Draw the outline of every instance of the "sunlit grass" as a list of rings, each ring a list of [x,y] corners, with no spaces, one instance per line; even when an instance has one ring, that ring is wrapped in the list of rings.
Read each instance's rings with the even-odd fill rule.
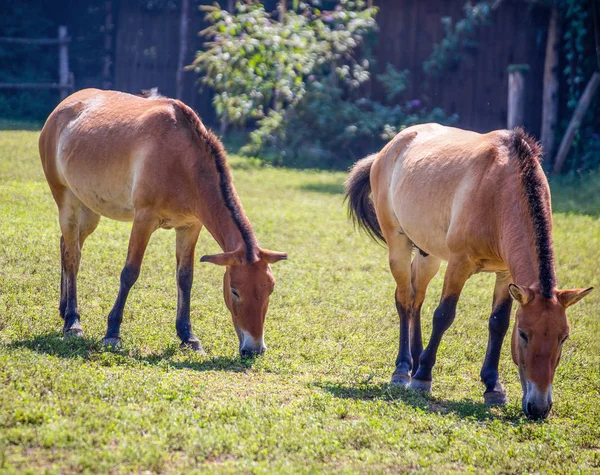
[[[99,343],[118,288],[118,276],[125,259],[130,225],[104,219],[84,247],[78,290],[86,338],[78,341],[63,341],[58,313],[59,258],[57,214],[37,156],[37,132],[10,131],[0,135],[0,471],[63,472],[188,472],[192,471],[313,473],[318,471],[367,472],[433,471],[520,472],[592,472],[600,470],[599,291],[569,310],[572,329],[555,382],[555,406],[548,422],[531,423],[520,414],[520,382],[507,345],[503,349],[500,371],[511,402],[504,408],[485,408],[478,375],[485,351],[494,277],[480,274],[469,280],[459,305],[457,319],[443,340],[434,373],[432,398],[388,386],[397,350],[398,320],[393,302],[393,288],[385,250],[354,231],[347,220],[341,192],[344,174],[263,168],[234,157],[235,184],[263,247],[289,252],[289,260],[272,266],[277,280],[266,324],[267,353],[253,361],[239,360],[236,339],[221,293],[222,268],[197,262],[192,297],[192,323],[208,355],[200,356],[179,349],[174,327],[176,306],[174,232],[157,231],[150,242],[140,277],[127,304],[122,330],[123,349],[116,352],[103,351]],[[557,182],[554,193],[557,271],[561,287],[599,285],[600,203],[585,193],[597,185],[583,181],[577,186]],[[423,309],[424,335],[430,334],[430,317],[440,296],[441,274],[433,280]],[[204,230],[197,248],[197,254],[219,252],[216,244]]]

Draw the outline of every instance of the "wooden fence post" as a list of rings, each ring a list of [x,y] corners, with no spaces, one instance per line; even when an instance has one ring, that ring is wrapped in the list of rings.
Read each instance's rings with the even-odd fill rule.
[[[103,89],[109,89],[112,87],[111,74],[111,69],[112,61],[111,56],[113,27],[112,1],[108,0],[104,3],[105,9],[104,39],[104,52],[103,77]]]
[[[557,154],[552,173],[553,175],[560,174],[565,161],[573,141],[583,118],[588,108],[596,90],[600,82],[600,72],[595,72],[592,76],[579,100],[577,106],[566,131]]]
[[[179,40],[179,53],[177,70],[176,75],[176,99],[182,99],[183,93],[183,76],[185,64],[185,59],[187,52],[187,45],[189,17],[189,0],[181,0],[181,7],[180,29]]]
[[[58,32],[59,46],[59,75],[60,97],[61,101],[67,97],[70,86],[69,81],[69,71],[68,48],[68,41],[67,26],[59,26]]]
[[[525,75],[529,70],[529,66],[525,65],[513,64],[508,67],[509,79],[508,95],[507,128],[510,129],[524,124],[525,110]]]
[[[551,12],[549,23],[544,69],[542,114],[541,123],[541,142],[545,157],[549,162],[553,155],[557,121],[558,121],[558,107],[559,77],[558,73],[559,63],[559,53],[561,33],[561,27],[559,11],[557,6],[553,6]]]

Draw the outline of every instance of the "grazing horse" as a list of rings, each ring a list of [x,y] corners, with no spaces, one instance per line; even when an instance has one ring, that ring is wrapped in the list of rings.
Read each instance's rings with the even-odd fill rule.
[[[506,394],[498,378],[498,365],[502,343],[510,321],[512,298],[518,302],[512,341],[512,357],[519,370],[523,391],[522,408],[529,418],[546,418],[552,405],[552,382],[569,329],[565,309],[586,296],[592,289],[557,290],[551,233],[552,221],[549,186],[540,164],[540,150],[537,144],[520,129],[493,131],[485,135],[431,123],[407,128],[396,136],[380,153],[361,160],[354,165],[346,182],[346,193],[352,218],[373,237],[386,243],[389,249],[389,264],[396,283],[395,301],[400,320],[400,345],[392,382],[427,391],[431,391],[432,371],[442,336],[453,322],[458,299],[468,278],[477,272],[495,272],[496,276],[487,350],[481,373],[485,388],[484,399],[487,404],[505,404]],[[422,348],[420,313],[428,284],[438,271],[442,259],[448,262],[440,303],[434,313],[432,333],[427,348]],[[412,248],[416,254],[411,262]]]
[[[260,248],[233,185],[223,145],[201,122],[197,115],[180,101],[159,97],[143,98],[119,92],[88,89],[74,93],[59,104],[46,121],[39,139],[39,151],[46,178],[58,207],[61,233],[61,290],[59,312],[64,321],[64,335],[82,335],[77,299],[76,283],[82,247],[86,238],[95,230],[102,216],[124,221],[133,221],[126,262],[121,274],[118,297],[108,317],[108,329],[102,343],[111,346],[120,345],[120,326],[128,293],[138,277],[145,250],[152,233],[159,228],[176,229],[177,295],[176,331],[183,345],[202,352],[201,344],[192,331],[190,319],[190,294],[193,276],[195,246],[201,229],[204,225],[223,250],[222,254],[203,256],[200,261],[226,266],[223,287],[225,302],[231,313],[242,355],[260,353],[265,349],[263,335],[268,302],[275,283],[269,264],[287,258],[286,254]]]

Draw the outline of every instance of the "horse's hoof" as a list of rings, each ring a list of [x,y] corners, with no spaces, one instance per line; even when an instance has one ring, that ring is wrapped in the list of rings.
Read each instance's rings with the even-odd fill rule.
[[[505,405],[508,401],[508,399],[505,392],[501,391],[491,391],[484,393],[484,401],[486,405],[492,406]]]
[[[411,379],[409,388],[412,390],[420,391],[424,391],[430,393],[431,393],[431,389],[432,381],[428,381],[416,379],[412,378],[414,379]]]
[[[199,340],[197,339],[191,339],[181,343],[180,346],[181,349],[188,349],[201,354],[205,354],[205,353]]]
[[[102,340],[102,345],[105,347],[115,349],[120,349],[121,347],[121,338],[119,337],[104,337]]]
[[[404,387],[408,387],[411,381],[411,376],[406,373],[394,373],[391,380],[391,384],[398,385]]]
[[[64,338],[67,339],[76,338],[80,338],[84,336],[84,333],[81,327],[76,327],[74,326],[69,329],[64,331]]]

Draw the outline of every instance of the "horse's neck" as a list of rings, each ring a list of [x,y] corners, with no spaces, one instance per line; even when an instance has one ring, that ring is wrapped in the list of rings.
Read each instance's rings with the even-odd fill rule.
[[[534,237],[530,228],[524,220],[519,219],[512,213],[503,225],[501,238],[502,242],[502,257],[508,268],[514,283],[528,287],[532,287],[538,285],[539,281],[539,269]]]
[[[210,233],[224,252],[228,252],[236,250],[240,248],[246,248],[242,233],[226,204],[220,188],[220,178],[218,174],[214,173],[202,173],[198,185],[198,191],[200,198],[200,202],[198,205],[198,215],[200,220],[204,226]],[[244,218],[247,220],[241,204],[236,198],[235,202]]]

